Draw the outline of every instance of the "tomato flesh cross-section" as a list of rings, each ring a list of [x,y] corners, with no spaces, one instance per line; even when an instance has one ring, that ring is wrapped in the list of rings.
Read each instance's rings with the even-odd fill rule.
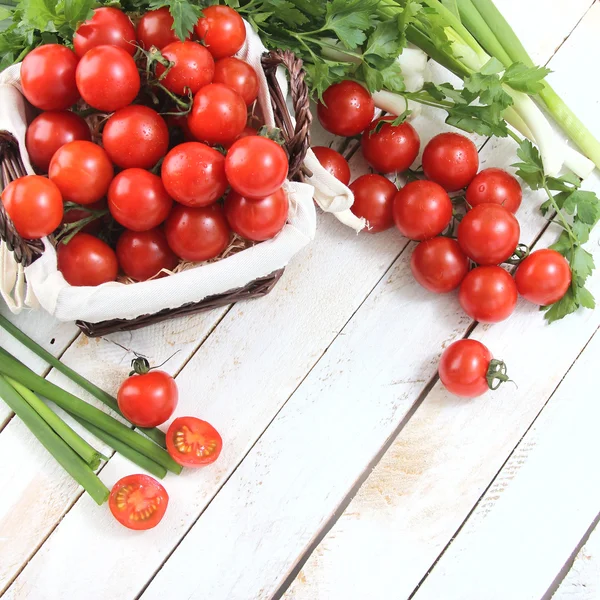
[[[215,428],[205,421],[192,417],[181,417],[174,420],[167,433],[166,439],[168,452],[175,461],[184,466],[197,467],[213,463],[218,457],[222,448],[222,438]]]
[[[113,486],[109,499],[109,507],[114,517],[124,526],[136,530],[144,530],[153,528],[163,519],[168,503],[168,495],[164,487],[152,477],[140,474],[125,476]]]

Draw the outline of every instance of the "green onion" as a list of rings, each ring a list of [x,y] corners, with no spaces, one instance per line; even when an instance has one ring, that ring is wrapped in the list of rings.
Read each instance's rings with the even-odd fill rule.
[[[101,505],[106,501],[110,493],[108,489],[86,463],[82,459],[48,424],[21,396],[8,382],[4,377],[0,375],[0,395],[9,407],[24,423],[32,433],[66,471],[87,491],[97,504]]]
[[[2,327],[25,346],[49,364],[55,368],[121,416],[123,416],[118,406],[117,400],[112,396],[73,370],[62,362],[24,333],[7,319],[0,314],[0,326]],[[165,433],[156,428],[140,428],[138,429],[162,447],[165,448]]]

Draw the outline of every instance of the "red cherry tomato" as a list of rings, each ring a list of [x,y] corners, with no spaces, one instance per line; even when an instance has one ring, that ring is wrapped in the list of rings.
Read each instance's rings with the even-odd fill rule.
[[[179,257],[187,261],[199,262],[215,258],[227,248],[231,238],[231,232],[220,206],[216,205],[193,208],[179,205],[175,205],[165,224],[165,232],[169,246]]]
[[[548,306],[558,301],[565,295],[572,281],[572,276],[569,264],[565,258],[555,250],[549,249],[543,249],[533,252],[521,262],[515,275],[515,281],[519,294],[532,303],[544,306]]]
[[[328,172],[345,185],[349,184],[351,176],[350,168],[345,158],[338,152],[330,148],[322,146],[315,146],[312,149],[319,162]]]
[[[89,141],[73,141],[59,148],[52,158],[49,168],[49,177],[59,188],[65,201],[69,201],[85,205],[94,203],[101,199],[107,192],[114,175],[114,168],[105,150],[99,146]]]
[[[133,474],[120,479],[112,488],[109,499],[109,507],[116,520],[125,527],[134,530],[148,530],[156,526],[163,518],[167,508],[169,497],[164,487],[152,477],[141,474]]]
[[[225,172],[231,187],[241,195],[250,199],[260,199],[276,192],[283,184],[287,176],[289,166],[287,156],[282,147],[272,140],[259,136],[248,136],[235,142],[228,151],[225,162]]]
[[[75,53],[64,46],[57,44],[46,44],[32,50],[24,59],[21,65],[20,75],[23,94],[32,105],[42,110],[65,110],[74,104],[81,97],[76,84],[76,71],[78,64],[78,59]]]
[[[217,61],[215,65],[215,70],[213,79],[214,83],[220,83],[225,85],[239,94],[248,106],[252,104],[258,97],[259,83],[255,70],[247,63],[239,59],[232,57],[226,57]]]
[[[63,215],[63,200],[59,189],[54,183],[43,177],[36,175],[28,175],[20,178],[9,183],[2,193],[2,203],[6,212],[11,219],[15,228],[21,237],[28,239],[38,239],[50,234],[60,225]]]
[[[282,187],[272,194],[259,200],[248,200],[233,190],[227,196],[224,207],[225,216],[232,230],[239,235],[249,240],[258,242],[273,238],[281,231],[287,220],[289,208],[289,202]]]
[[[116,252],[119,263],[123,271],[127,276],[136,281],[145,281],[158,275],[162,269],[172,271],[177,265],[179,261],[168,245],[163,230],[156,228],[147,231],[139,232],[125,230],[119,238],[116,248]]]
[[[222,154],[206,145],[198,142],[188,142],[177,146],[168,153],[162,165],[161,176],[166,189],[170,196],[182,204],[192,207],[206,206],[212,204],[224,194],[227,187],[227,180],[225,174],[225,159]]]
[[[172,415],[178,403],[178,389],[174,378],[168,373],[158,370],[147,370],[140,374],[136,374],[129,377],[121,384],[117,396],[118,405],[125,418],[138,427],[155,427],[167,421]]]
[[[211,83],[215,70],[214,59],[205,47],[194,41],[175,41],[162,49],[162,55],[173,63],[165,77],[160,79],[166,69],[163,65],[157,64],[156,73],[162,85],[170,91],[179,95],[185,95],[188,89],[194,94],[203,87]]]
[[[434,137],[426,146],[423,155],[423,170],[427,178],[439,184],[448,191],[456,191],[469,185],[477,173],[479,162],[477,149],[474,143],[465,136],[454,133],[443,133]]]
[[[173,29],[174,18],[171,16],[168,6],[151,11],[145,13],[138,22],[136,31],[137,39],[142,47],[148,50],[153,46],[161,50],[170,43],[180,41]]]
[[[457,233],[458,241],[462,249],[472,260],[481,265],[497,265],[509,259],[515,251],[519,242],[520,228],[518,221],[510,211],[498,204],[480,204],[467,212],[459,225]]]
[[[73,37],[73,43],[76,55],[81,58],[92,48],[103,45],[118,46],[133,56],[136,50],[136,37],[133,25],[128,16],[117,8],[103,7],[94,10],[93,17],[79,26]]]
[[[86,206],[74,205],[65,210],[61,224],[67,224],[74,223],[93,216],[92,210],[95,211],[104,211],[107,207],[106,199]],[[100,231],[105,220],[106,215],[98,215],[95,219],[90,222],[81,229],[82,232],[91,234],[95,234]]]
[[[181,465],[188,467],[199,467],[213,463],[218,457],[222,449],[222,438],[215,428],[207,422],[193,417],[181,417],[174,420],[167,431],[166,440],[167,449],[172,458]]]
[[[349,137],[360,134],[372,122],[374,110],[374,103],[369,92],[358,83],[346,80],[329,87],[323,94],[323,101],[318,103],[317,112],[319,120],[324,129],[334,134]]]
[[[109,118],[104,127],[102,137],[103,146],[111,160],[118,166],[126,169],[135,167],[149,169],[153,167],[167,152],[169,143],[169,132],[165,120],[155,111],[145,106],[139,105],[131,105],[117,111]]]
[[[67,143],[77,140],[91,140],[91,134],[88,125],[81,117],[70,111],[49,111],[41,114],[34,119],[27,128],[26,137],[26,145],[30,160],[35,167],[41,171],[47,172],[52,157],[57,150]]]
[[[95,237],[86,233],[77,233],[67,244],[59,243],[57,250],[58,268],[68,283],[73,286],[94,286],[116,280],[118,272],[118,264],[116,254],[106,243]]]
[[[160,177],[142,169],[125,169],[113,179],[108,192],[108,205],[113,218],[119,223],[128,229],[135,231],[146,231],[159,225],[166,219],[170,212],[173,202],[166,190]]]
[[[358,178],[349,186],[354,195],[354,203],[350,209],[356,216],[365,218],[368,223],[368,232],[377,233],[388,229],[394,225],[393,204],[397,188],[391,181],[380,175],[374,174],[367,174]]]
[[[237,12],[231,8],[226,6],[213,5],[202,9],[203,16],[195,26],[196,35],[206,46],[215,59],[232,56],[240,50],[246,40],[246,32],[243,20]]]
[[[463,309],[472,319],[485,323],[495,323],[507,319],[514,311],[517,301],[517,288],[513,279],[505,270],[497,266],[482,266],[474,269],[467,274],[462,283],[459,292],[459,301]]]
[[[410,182],[396,193],[393,206],[394,221],[402,234],[410,239],[421,241],[437,236],[447,228],[452,218],[452,203],[448,195],[440,185],[430,181],[421,180]]]
[[[469,185],[466,192],[466,199],[468,204],[472,207],[485,203],[492,203],[502,205],[512,213],[516,213],[521,204],[522,198],[522,189],[516,178],[507,172],[503,170],[495,168],[487,168],[478,173]]]
[[[106,45],[93,48],[82,57],[77,67],[76,76],[77,87],[83,99],[92,107],[102,111],[112,112],[131,104],[136,97],[140,89],[140,77],[134,60],[126,51],[119,47]]]
[[[420,146],[420,139],[417,133],[410,123],[406,122],[396,126],[390,124],[396,117],[390,116],[374,120],[365,130],[361,139],[361,145],[363,156],[374,169],[382,173],[391,173],[408,169],[417,157]],[[384,123],[378,131],[374,131],[380,122]]]
[[[243,99],[239,94],[223,84],[216,83],[205,86],[195,95],[191,112],[188,116],[188,124],[192,133],[196,139],[204,141],[210,144],[218,144],[227,145],[237,138],[245,128],[247,119],[247,108]]]
[[[455,240],[445,237],[437,237],[419,243],[411,255],[411,270],[417,282],[427,289],[435,293],[447,293],[457,288],[461,283],[469,271],[469,260]]]
[[[439,375],[442,383],[450,393],[461,397],[472,398],[480,396],[490,389],[487,379],[489,368],[493,357],[488,348],[478,341],[470,339],[462,339],[450,345],[442,354],[439,366]]]

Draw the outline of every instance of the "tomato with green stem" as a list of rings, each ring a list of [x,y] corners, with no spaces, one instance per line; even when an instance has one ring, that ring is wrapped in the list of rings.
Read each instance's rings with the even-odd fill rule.
[[[478,173],[469,185],[466,192],[466,200],[469,206],[474,207],[484,203],[493,203],[501,205],[508,209],[511,213],[515,214],[520,206],[522,201],[522,190],[520,185],[516,178],[509,173],[501,169],[495,168],[487,168]]]
[[[107,201],[103,199],[95,203],[84,206],[73,204],[66,204],[61,225],[71,225],[86,220],[87,224],[83,225],[79,231],[92,234],[98,233],[101,229],[108,213],[107,206]]]
[[[227,6],[212,5],[202,9],[203,16],[195,26],[195,33],[204,44],[215,59],[232,56],[240,50],[246,40],[246,31],[244,23],[239,13]]]
[[[319,162],[328,172],[345,185],[349,184],[351,176],[351,173],[349,165],[345,158],[338,152],[330,148],[323,146],[314,146],[312,150]]]
[[[213,82],[225,85],[239,94],[243,99],[248,107],[257,99],[259,90],[259,81],[255,70],[246,62],[234,57],[226,57],[218,60],[215,64],[215,68]]]
[[[440,236],[419,243],[412,253],[411,260],[411,270],[417,282],[426,289],[435,293],[449,293],[459,286],[469,271],[469,260],[460,247],[456,240],[446,237]]]
[[[118,272],[118,262],[115,252],[103,241],[87,233],[78,233],[67,243],[59,243],[57,249],[57,259],[58,269],[69,284],[73,286],[95,286],[108,282],[116,280]]]
[[[167,69],[163,64],[156,64],[156,74],[160,83],[169,91],[178,95],[185,95],[190,91],[193,95],[203,87],[211,83],[215,72],[215,66],[214,59],[205,47],[195,41],[175,41],[163,48],[161,52],[162,56],[173,64]]]
[[[377,233],[388,229],[394,225],[393,208],[394,198],[397,191],[396,185],[382,175],[374,174],[367,174],[358,178],[349,186],[354,196],[354,202],[351,208],[352,213],[359,217],[364,218],[367,222],[367,231],[371,233]]]
[[[81,58],[91,49],[98,46],[105,45],[120,47],[133,57],[136,50],[136,38],[134,26],[128,16],[119,9],[111,7],[102,7],[94,10],[93,17],[80,25],[73,36],[73,44],[76,55]]]
[[[133,474],[120,479],[112,488],[109,498],[109,508],[116,520],[122,525],[133,530],[148,530],[158,525],[164,516],[168,505],[169,497],[165,489],[157,480],[150,476],[142,474]]]
[[[167,431],[166,438],[167,449],[172,458],[179,464],[185,467],[201,467],[212,463],[216,461],[222,449],[222,438],[216,429],[209,423],[194,417],[181,417],[174,420]]]
[[[175,42],[180,41],[173,28],[174,20],[167,6],[147,12],[141,16],[136,28],[136,36],[138,41],[143,48],[148,50],[153,46],[160,50],[169,44]]]
[[[374,102],[369,92],[357,82],[346,80],[330,86],[323,94],[322,100],[317,104],[317,114],[320,122],[324,129],[336,135],[350,137],[360,134],[372,121],[375,107]]]
[[[515,281],[519,294],[530,302],[542,306],[548,306],[557,302],[565,295],[572,281],[572,273],[568,262],[560,253],[551,249],[541,249],[533,252],[520,263],[515,275]]]

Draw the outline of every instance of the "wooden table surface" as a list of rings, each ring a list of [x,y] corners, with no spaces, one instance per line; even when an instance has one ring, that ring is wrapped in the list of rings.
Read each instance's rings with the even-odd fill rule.
[[[267,297],[104,339],[87,339],[71,324],[59,323],[39,312],[9,318],[69,365],[113,394],[128,372],[131,354],[113,342],[146,355],[156,364],[172,356],[163,368],[176,375],[181,395],[178,414],[194,414],[214,424],[224,437],[221,459],[209,467],[164,479],[171,503],[162,524],[148,532],[130,532],[116,523],[106,506],[99,507],[68,477],[5,405],[0,404],[0,587],[7,599],[244,600],[279,598],[290,600],[543,600],[600,599],[600,468],[598,367],[600,359],[600,309],[580,312],[549,327],[534,306],[521,301],[511,319],[495,326],[473,324],[461,311],[455,295],[435,296],[418,287],[409,270],[412,245],[395,231],[357,236],[329,215],[320,215],[316,241],[295,258],[275,290]],[[537,62],[554,70],[548,79],[599,138],[600,134],[600,3],[584,0],[496,0]],[[476,400],[455,399],[440,386],[436,371],[440,353],[448,344],[467,335],[480,340],[508,364],[515,384]],[[537,211],[542,195],[527,191],[519,215],[523,242],[543,248],[557,237]],[[507,167],[517,160],[513,141],[477,139],[482,167]],[[81,395],[81,391],[1,332],[2,345],[54,382]],[[114,455],[98,473],[108,487],[138,468]],[[427,112],[414,122],[424,142],[444,128],[441,113]],[[588,245],[600,265],[599,227]],[[367,170],[358,153],[350,160],[355,176]],[[600,193],[597,171],[585,185]],[[590,288],[600,299],[600,276],[593,277]],[[324,132],[315,131],[315,143],[330,142]],[[438,67],[435,78],[447,77]]]

